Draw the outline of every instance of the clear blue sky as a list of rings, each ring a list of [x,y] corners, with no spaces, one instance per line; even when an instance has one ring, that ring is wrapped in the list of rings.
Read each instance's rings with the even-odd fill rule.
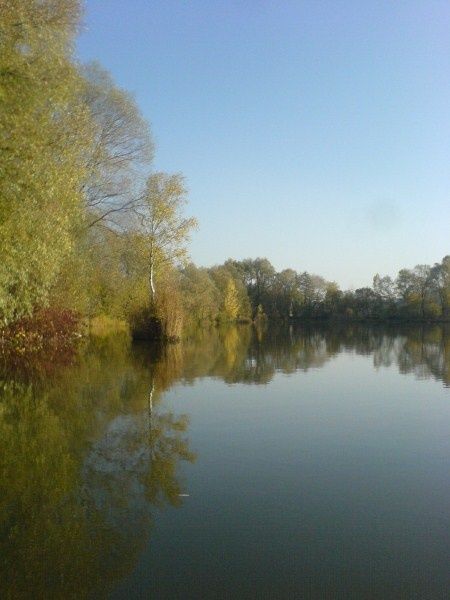
[[[144,115],[151,123],[157,147],[154,169],[185,173],[190,191],[189,212],[198,218],[201,225],[191,244],[191,256],[198,265],[209,265],[233,258],[267,256],[277,269],[288,267],[318,273],[348,288],[370,284],[374,273],[395,275],[400,267],[437,261],[450,252],[450,5],[449,1],[290,0],[87,0],[84,28],[77,47],[80,60],[98,59],[112,74],[119,85],[133,92]]]

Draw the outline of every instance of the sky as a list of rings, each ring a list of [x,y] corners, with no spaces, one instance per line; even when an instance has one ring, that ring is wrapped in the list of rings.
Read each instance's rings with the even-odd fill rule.
[[[450,251],[450,2],[442,1],[296,0],[88,0],[76,53],[81,61],[98,60],[111,73],[118,85],[133,93],[144,116],[150,121],[157,150],[152,169],[184,173],[189,190],[188,214],[195,215],[201,224],[190,245],[192,261],[203,266],[221,263],[228,258],[267,257],[278,271],[288,267],[321,275],[349,289],[371,284],[374,273],[396,275],[400,268],[438,261]]]

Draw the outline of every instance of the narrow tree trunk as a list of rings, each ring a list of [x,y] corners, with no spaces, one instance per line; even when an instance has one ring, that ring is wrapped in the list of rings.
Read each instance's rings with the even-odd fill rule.
[[[155,299],[156,291],[155,292],[154,275],[154,271],[153,264],[151,264],[150,269],[150,280],[149,278],[150,284],[150,294],[151,304],[153,304]]]
[[[444,288],[441,288],[439,292],[441,307],[441,316],[446,319],[450,316],[449,305],[447,300],[446,291]]]
[[[152,378],[152,383],[149,394],[148,401],[148,405],[149,425],[149,431],[151,431],[152,427],[153,407],[153,397],[155,389],[155,387],[153,379]]]
[[[154,255],[153,242],[151,242],[150,247],[150,255],[149,260],[150,272],[149,276],[150,292],[150,297],[151,305],[155,304],[154,303],[156,294],[154,278]]]

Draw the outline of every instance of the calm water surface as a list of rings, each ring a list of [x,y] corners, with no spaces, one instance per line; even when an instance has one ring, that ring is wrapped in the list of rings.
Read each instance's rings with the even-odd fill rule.
[[[445,599],[450,597],[449,554],[450,489],[449,483],[450,431],[450,332],[441,327],[377,328],[355,327],[287,327],[275,330],[244,327],[199,332],[184,343],[161,350],[133,345],[123,336],[92,340],[71,365],[58,365],[56,359],[0,376],[0,596],[4,598],[58,598],[277,599]]]

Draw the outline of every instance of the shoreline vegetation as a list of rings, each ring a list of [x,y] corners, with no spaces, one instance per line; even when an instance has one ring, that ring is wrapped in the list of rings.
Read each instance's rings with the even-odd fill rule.
[[[183,175],[152,171],[154,147],[151,131],[132,96],[116,85],[108,73],[98,64],[81,65],[75,59],[73,49],[83,7],[79,0],[18,0],[4,5],[0,26],[0,228],[1,251],[0,272],[0,356],[8,362],[36,352],[71,353],[78,339],[90,332],[102,335],[111,330],[129,331],[135,339],[179,340],[192,326],[231,323],[263,323],[267,321],[394,322],[448,322],[450,318],[450,255],[432,265],[423,265],[401,270],[396,278],[374,275],[373,286],[347,291],[315,274],[287,269],[277,272],[267,258],[227,260],[224,264],[207,268],[189,262],[187,249],[191,233],[198,226],[195,217],[186,216],[187,190]]]

